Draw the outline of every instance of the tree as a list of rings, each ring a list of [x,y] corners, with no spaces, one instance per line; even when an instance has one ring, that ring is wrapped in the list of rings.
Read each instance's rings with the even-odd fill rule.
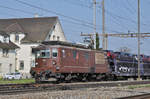
[[[97,32],[96,34],[96,48],[98,51],[99,47],[99,36]]]
[[[127,47],[120,47],[119,50],[120,52],[124,52],[129,53],[131,52],[131,49]]]

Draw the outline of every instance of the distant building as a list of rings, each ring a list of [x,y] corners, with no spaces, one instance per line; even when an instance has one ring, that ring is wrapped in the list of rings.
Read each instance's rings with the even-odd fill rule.
[[[0,75],[2,75],[6,73],[10,73],[15,72],[16,66],[16,49],[20,48],[19,47],[10,41],[10,36],[3,31],[0,31]]]
[[[25,18],[7,19],[0,19],[0,30],[2,30],[6,32],[10,35],[10,40],[14,43],[20,47],[20,48],[21,49],[17,50],[16,61],[16,69],[20,72],[25,74],[29,74],[30,68],[33,67],[34,67],[35,61],[35,57],[33,53],[32,52],[32,48],[38,46],[41,42],[46,41],[55,40],[62,41],[66,41],[66,39],[62,28],[59,20],[58,17],[40,17],[38,18]]]

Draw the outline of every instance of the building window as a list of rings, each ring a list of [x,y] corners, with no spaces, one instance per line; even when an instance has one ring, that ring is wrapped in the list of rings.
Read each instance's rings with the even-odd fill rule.
[[[7,42],[7,38],[8,37],[4,36],[3,41],[5,44]]]
[[[52,51],[52,57],[55,58],[58,56],[58,50],[55,48],[53,48]]]
[[[9,67],[9,73],[13,72],[12,71],[12,64],[10,64]]]
[[[55,28],[55,24],[53,27],[53,31]]]
[[[0,73],[2,73],[2,63],[0,63]]]
[[[31,63],[31,67],[35,67],[35,60],[32,60]]]
[[[55,40],[55,35],[53,35],[53,40]]]
[[[3,49],[3,55],[4,57],[8,57],[9,50],[7,49]]]
[[[17,33],[15,36],[15,42],[18,42],[19,40],[19,35]]]
[[[51,36],[52,35],[49,35],[49,40]]]
[[[60,37],[58,35],[57,38],[58,42],[60,39]]]
[[[24,61],[20,61],[20,70],[24,70]]]

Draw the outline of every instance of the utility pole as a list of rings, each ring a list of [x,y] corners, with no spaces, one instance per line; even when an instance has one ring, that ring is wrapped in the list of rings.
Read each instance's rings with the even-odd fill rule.
[[[93,0],[93,20],[94,30],[95,35],[96,33],[96,0]]]
[[[90,35],[85,35],[82,33],[81,32],[81,36],[85,36],[85,40],[84,41],[85,43],[89,43],[92,49],[94,49],[95,48],[96,50],[96,4],[97,4],[96,0],[93,0],[93,33],[91,33],[95,35],[88,34]]]
[[[107,50],[107,35],[105,33],[105,2],[104,1],[106,0],[103,0],[102,3],[102,34],[103,34],[102,38],[103,36],[102,40],[102,44],[103,50]]]
[[[96,48],[96,4],[97,4],[96,0],[93,0],[93,22],[94,34],[95,34],[94,37],[95,35],[94,40],[94,48]]]
[[[138,80],[140,80],[140,40],[141,36],[140,31],[140,0],[138,0]]]

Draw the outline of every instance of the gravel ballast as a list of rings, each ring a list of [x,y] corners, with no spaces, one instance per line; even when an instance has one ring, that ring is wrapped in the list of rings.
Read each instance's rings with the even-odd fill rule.
[[[104,87],[96,88],[92,88],[77,90],[71,90],[59,91],[47,92],[30,93],[14,95],[0,95],[0,99],[112,99],[122,97],[128,96],[137,95],[148,93],[150,92],[150,88],[140,88],[130,89],[127,87],[123,87],[119,86],[121,87]]]

